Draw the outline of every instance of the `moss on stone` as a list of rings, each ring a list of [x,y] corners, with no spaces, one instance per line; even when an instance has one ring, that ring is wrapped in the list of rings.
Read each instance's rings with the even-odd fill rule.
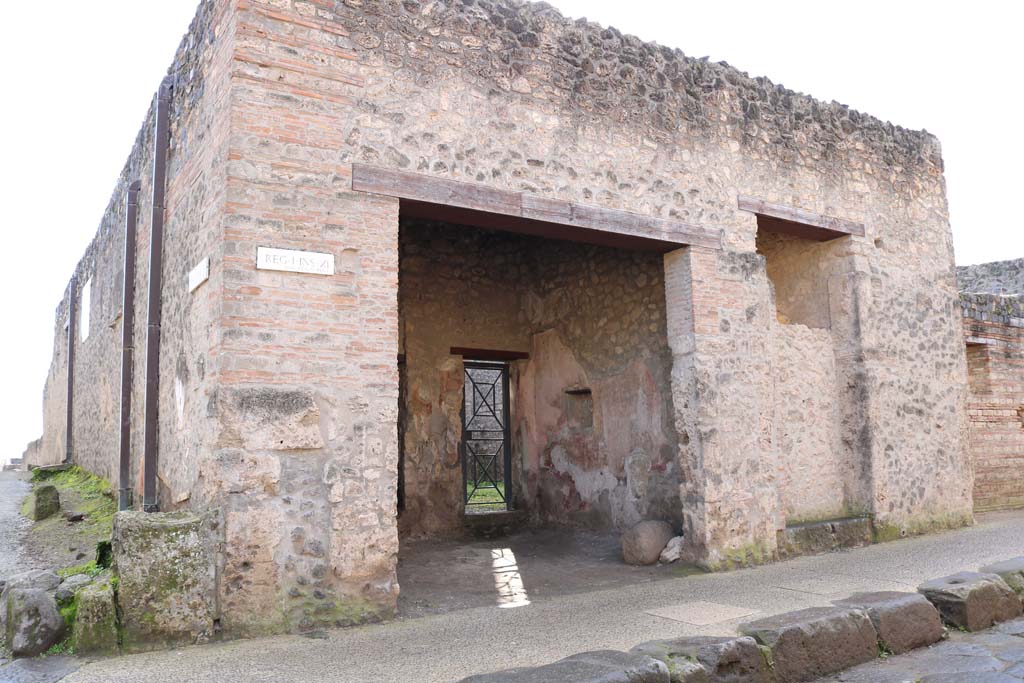
[[[56,573],[63,578],[65,578],[79,574],[85,574],[93,578],[103,572],[103,568],[98,566],[94,560],[77,565],[56,570]]]
[[[696,564],[684,564],[673,568],[672,572],[673,576],[680,577],[686,577],[696,575],[705,574],[708,570]]]
[[[873,532],[873,538],[875,543],[882,543],[892,541],[900,538],[902,534],[900,527],[894,524],[880,523],[876,521],[872,524]]]
[[[84,519],[76,524],[77,533],[84,537],[102,539],[109,539],[112,531],[113,518],[117,507],[112,488],[109,482],[77,466],[73,466],[62,470],[53,471],[37,469],[33,471],[32,479],[35,490],[48,486],[56,487],[62,506],[84,515]],[[53,531],[53,525],[63,526],[65,521],[58,516],[37,522],[32,529],[33,533],[44,536]],[[23,513],[31,503],[34,492],[26,499],[22,509]]]
[[[286,630],[293,632],[303,632],[328,627],[345,627],[379,622],[395,617],[394,607],[355,597],[343,597],[332,600],[308,598],[293,600],[289,606],[290,616],[285,622]]]
[[[77,613],[71,631],[71,642],[76,652],[92,654],[114,654],[118,652],[121,639],[114,592],[109,582],[98,582],[81,590],[75,597],[74,604]]]
[[[136,652],[203,642],[213,637],[215,593],[213,548],[218,544],[210,532],[215,514],[187,512],[151,513],[126,511],[117,513],[114,532],[114,566],[118,574],[117,593],[122,622],[121,645],[125,651]]]
[[[874,519],[872,524],[873,532],[873,537],[876,543],[887,542],[904,537],[920,535],[939,531],[955,529],[973,525],[974,521],[973,514],[967,513],[947,513],[936,515],[920,516],[906,521],[899,525]]]
[[[763,543],[750,543],[733,548],[725,549],[721,554],[719,559],[700,563],[701,566],[712,572],[722,571],[755,566],[768,563],[777,559],[776,551]]]

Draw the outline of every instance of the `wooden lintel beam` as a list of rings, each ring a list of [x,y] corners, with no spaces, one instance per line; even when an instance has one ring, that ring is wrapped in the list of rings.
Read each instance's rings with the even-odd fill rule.
[[[460,347],[451,347],[450,354],[455,355],[462,356],[467,359],[472,360],[504,361],[527,360],[531,357],[528,352],[522,352],[505,350],[483,349]]]
[[[480,184],[446,179],[425,174],[387,169],[361,164],[352,164],[352,190],[387,195],[413,202],[483,212],[527,221],[616,235],[674,247],[690,245],[721,249],[721,230],[709,230],[679,221],[665,219],[619,210],[580,204],[532,194],[499,189]],[[573,231],[566,231],[562,238],[573,239]]]
[[[745,196],[738,196],[738,208],[783,223],[771,223],[772,226],[782,232],[790,232],[801,236],[820,239],[832,239],[848,235],[865,236],[864,224],[835,217],[815,213],[801,209],[772,203]],[[792,229],[786,229],[785,224],[793,224]]]

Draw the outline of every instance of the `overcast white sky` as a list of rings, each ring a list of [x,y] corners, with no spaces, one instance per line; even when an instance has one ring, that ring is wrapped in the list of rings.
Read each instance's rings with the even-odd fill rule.
[[[689,55],[727,61],[740,69],[825,100],[835,100],[900,125],[935,132],[942,140],[958,264],[1024,257],[1024,219],[1014,200],[1024,189],[1024,78],[1020,31],[1024,24],[1024,3],[991,1],[968,2],[862,0],[858,2],[784,1],[551,0],[564,14],[587,18],[681,50]],[[0,359],[0,462],[19,455],[27,442],[40,435],[42,390],[52,347],[53,315],[74,266],[91,239],[153,95],[194,12],[195,0],[56,0],[42,11],[37,3],[11,3],[5,10],[5,34],[0,46],[5,80],[0,108],[3,167],[4,254],[0,268],[0,294],[6,327]]]

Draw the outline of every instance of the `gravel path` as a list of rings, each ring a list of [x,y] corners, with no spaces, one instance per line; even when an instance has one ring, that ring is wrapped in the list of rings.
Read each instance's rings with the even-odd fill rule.
[[[21,516],[19,510],[23,500],[30,490],[27,473],[11,471],[0,471],[0,577],[35,568],[23,555],[21,551],[22,539],[30,524],[29,520]]]

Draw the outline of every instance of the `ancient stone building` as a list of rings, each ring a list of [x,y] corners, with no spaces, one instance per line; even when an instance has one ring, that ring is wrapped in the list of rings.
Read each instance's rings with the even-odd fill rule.
[[[775,559],[786,528],[836,518],[868,518],[879,538],[971,523],[973,481],[967,445],[966,362],[938,140],[716,64],[517,0],[203,0],[119,179],[107,211],[56,312],[54,360],[46,385],[41,462],[74,461],[119,483],[125,504],[152,510],[209,509],[221,519],[215,618],[228,635],[380,619],[396,609],[396,557],[406,536],[454,536],[478,520],[618,530],[644,518],[670,519],[684,534],[689,558],[712,568]]]
[[[974,505],[976,510],[985,510],[1024,507],[1024,259],[958,268],[966,340],[969,381],[969,397],[970,449],[975,468]]]

